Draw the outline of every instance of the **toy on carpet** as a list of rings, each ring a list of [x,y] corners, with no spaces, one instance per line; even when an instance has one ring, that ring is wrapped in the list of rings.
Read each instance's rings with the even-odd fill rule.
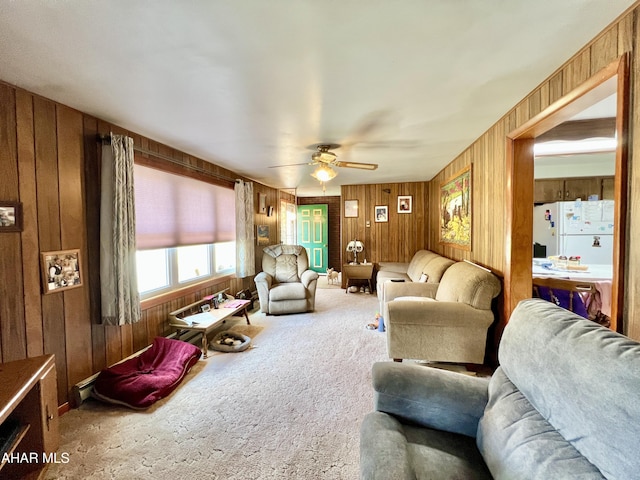
[[[367,324],[366,328],[370,330],[376,330],[376,329],[380,332],[385,332],[384,318],[382,317],[380,313],[376,313],[375,319],[374,322]]]

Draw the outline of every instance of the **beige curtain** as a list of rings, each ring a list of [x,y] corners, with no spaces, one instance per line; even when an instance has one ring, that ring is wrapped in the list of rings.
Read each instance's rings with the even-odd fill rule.
[[[141,316],[139,296],[137,283],[135,221],[134,173],[134,158],[133,139],[122,135],[111,135],[111,144],[102,147],[100,231],[100,263],[102,323],[109,325],[124,325],[138,322]]]
[[[254,216],[253,183],[237,180],[235,185],[236,205],[236,276],[243,278],[255,274],[255,249]]]

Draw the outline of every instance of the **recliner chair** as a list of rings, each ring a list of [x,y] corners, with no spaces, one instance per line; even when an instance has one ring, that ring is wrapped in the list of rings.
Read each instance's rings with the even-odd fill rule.
[[[267,314],[280,314],[309,312],[314,310],[318,273],[309,269],[309,263],[307,253],[304,247],[297,245],[273,245],[263,248],[262,267],[263,271],[258,274],[255,278],[260,304],[261,311]]]

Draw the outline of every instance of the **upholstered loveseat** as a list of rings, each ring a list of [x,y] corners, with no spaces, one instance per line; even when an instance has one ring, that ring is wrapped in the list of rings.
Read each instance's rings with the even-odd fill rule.
[[[413,288],[413,292],[419,292],[432,287],[425,286],[428,284],[432,286],[440,281],[444,273],[454,262],[454,261],[429,250],[418,250],[414,255],[409,263],[391,262],[379,262],[376,277],[376,290],[378,298],[380,302],[380,313],[384,312],[384,294],[386,282],[401,283],[406,283],[406,288]]]
[[[259,298],[261,311],[267,314],[280,314],[309,312],[314,310],[318,273],[309,269],[309,263],[306,249],[298,245],[274,245],[263,248],[262,267],[263,271],[256,275],[255,280]]]
[[[532,299],[521,302],[514,311],[504,332],[499,348],[500,366],[489,380],[423,366],[388,362],[375,364],[373,368],[375,411],[366,416],[361,427],[360,459],[361,478],[366,480],[492,478],[510,480],[542,479],[638,479],[640,464],[640,344],[546,301]]]
[[[487,333],[495,318],[492,308],[492,300],[502,291],[499,279],[490,271],[469,262],[455,262],[446,269],[439,283],[428,284],[389,282],[385,285],[383,315],[387,332],[388,355],[394,359],[416,359],[432,361],[481,364],[484,362]]]

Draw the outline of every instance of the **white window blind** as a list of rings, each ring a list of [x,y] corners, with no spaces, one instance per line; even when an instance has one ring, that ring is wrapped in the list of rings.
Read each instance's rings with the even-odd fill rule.
[[[137,250],[235,241],[235,197],[234,190],[205,182],[139,165],[135,165],[135,190]]]

